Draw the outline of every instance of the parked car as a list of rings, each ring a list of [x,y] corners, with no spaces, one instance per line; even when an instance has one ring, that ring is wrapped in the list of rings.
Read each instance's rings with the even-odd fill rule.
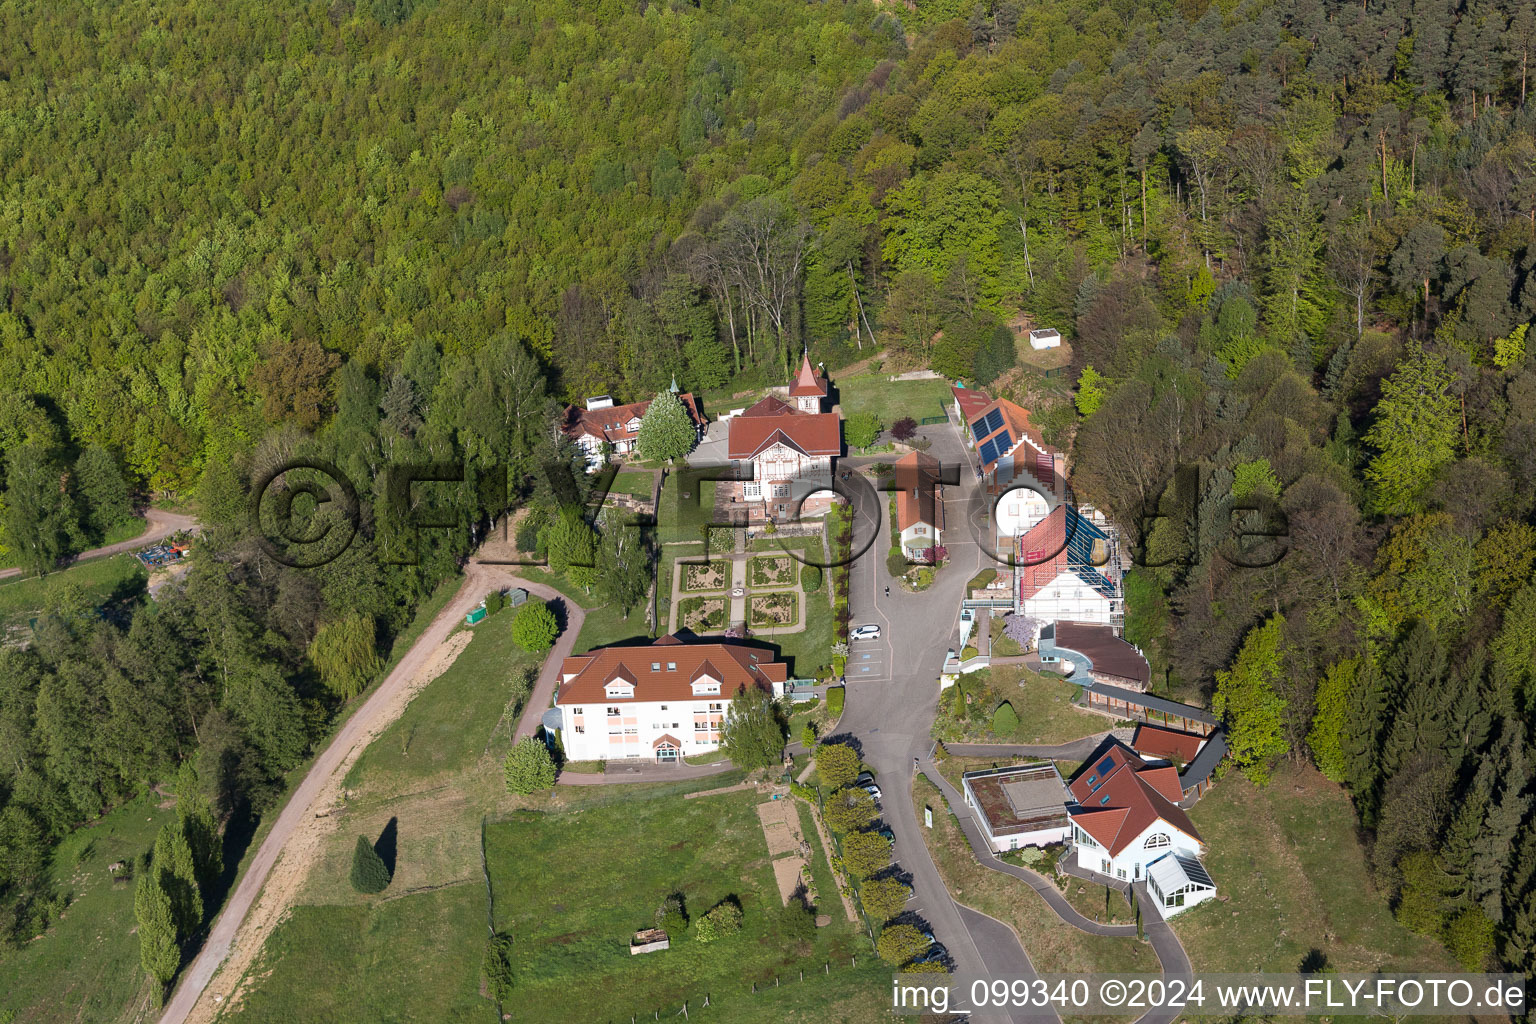
[[[894,843],[894,832],[887,826],[883,826],[877,830],[877,833],[886,839],[890,842]]]
[[[870,782],[860,787],[871,796],[877,800],[881,799],[882,795],[880,788],[877,784]]]
[[[881,634],[881,626],[877,624],[865,624],[856,627],[849,633],[850,641],[865,640],[876,640],[880,638]]]
[[[874,776],[870,771],[866,770],[860,772],[854,781],[853,785],[860,787],[874,782]]]

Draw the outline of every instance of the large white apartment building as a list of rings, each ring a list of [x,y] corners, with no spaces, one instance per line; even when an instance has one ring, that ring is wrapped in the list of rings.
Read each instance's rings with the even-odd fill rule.
[[[670,763],[684,756],[717,749],[731,698],[741,689],[755,686],[775,695],[782,695],[788,667],[759,649],[732,643],[689,643],[669,634],[648,645],[607,647],[568,658],[563,662],[556,700],[565,755],[572,760],[612,760],[639,759]]]

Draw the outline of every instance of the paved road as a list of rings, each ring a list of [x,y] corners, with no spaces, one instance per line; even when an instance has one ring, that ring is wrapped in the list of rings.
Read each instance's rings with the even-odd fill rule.
[[[114,555],[156,543],[182,530],[197,530],[198,524],[192,516],[168,512],[160,509],[150,508],[145,512],[146,530],[135,538],[82,552],[67,562],[61,563],[61,567],[81,561]],[[0,569],[0,580],[22,575],[22,568],[13,568]]]
[[[880,641],[854,645],[855,652],[874,647],[884,665],[891,666],[888,679],[849,671],[847,708],[837,731],[858,741],[862,757],[883,783],[882,818],[894,834],[894,859],[909,876],[915,895],[910,908],[924,919],[939,942],[948,950],[957,971],[974,974],[993,973],[1010,977],[1033,976],[1033,968],[1024,949],[1006,926],[974,913],[968,919],[948,893],[928,852],[909,793],[914,758],[926,756],[931,745],[929,733],[938,701],[938,677],[945,653],[957,634],[960,601],[967,582],[980,566],[980,550],[962,531],[951,544],[945,536],[951,560],[928,591],[911,595],[896,587],[886,598],[884,495],[859,489],[854,496],[854,550],[864,550],[851,570],[850,597],[855,623],[878,622],[884,631]],[[978,1015],[977,1020],[1008,1018]],[[946,509],[946,516],[964,509]]]
[[[342,769],[354,747],[367,742],[379,717],[389,712],[397,698],[458,623],[493,589],[516,584],[544,598],[560,598],[559,594],[544,585],[521,580],[503,568],[469,564],[457,593],[362,705],[352,713],[294,791],[219,914],[196,959],[182,973],[178,986],[160,1018],[161,1024],[181,1024],[192,1012],[240,935],[240,927],[297,825],[317,812],[313,805],[333,774]],[[569,653],[581,623],[580,609],[574,609],[565,632],[553,647],[517,734],[522,735],[531,712],[534,722],[547,704],[560,661]]]

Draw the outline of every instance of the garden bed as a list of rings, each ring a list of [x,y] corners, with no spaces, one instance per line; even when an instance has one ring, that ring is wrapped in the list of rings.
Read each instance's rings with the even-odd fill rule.
[[[694,631],[724,629],[726,625],[726,600],[722,598],[693,597],[685,599],[679,604],[679,626]]]
[[[729,563],[721,560],[715,560],[705,564],[685,564],[682,579],[682,588],[686,591],[723,591],[729,583]]]
[[[775,556],[753,556],[749,563],[749,582],[752,587],[778,587],[793,586],[797,579],[797,563],[795,558],[787,554]]]
[[[799,620],[798,597],[793,593],[782,592],[753,596],[750,601],[749,624],[754,627],[776,628],[795,625]]]

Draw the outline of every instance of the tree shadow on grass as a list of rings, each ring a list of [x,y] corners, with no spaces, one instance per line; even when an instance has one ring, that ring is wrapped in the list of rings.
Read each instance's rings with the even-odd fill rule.
[[[391,817],[374,845],[374,849],[384,863],[391,879],[395,875],[398,847],[398,817]]]

